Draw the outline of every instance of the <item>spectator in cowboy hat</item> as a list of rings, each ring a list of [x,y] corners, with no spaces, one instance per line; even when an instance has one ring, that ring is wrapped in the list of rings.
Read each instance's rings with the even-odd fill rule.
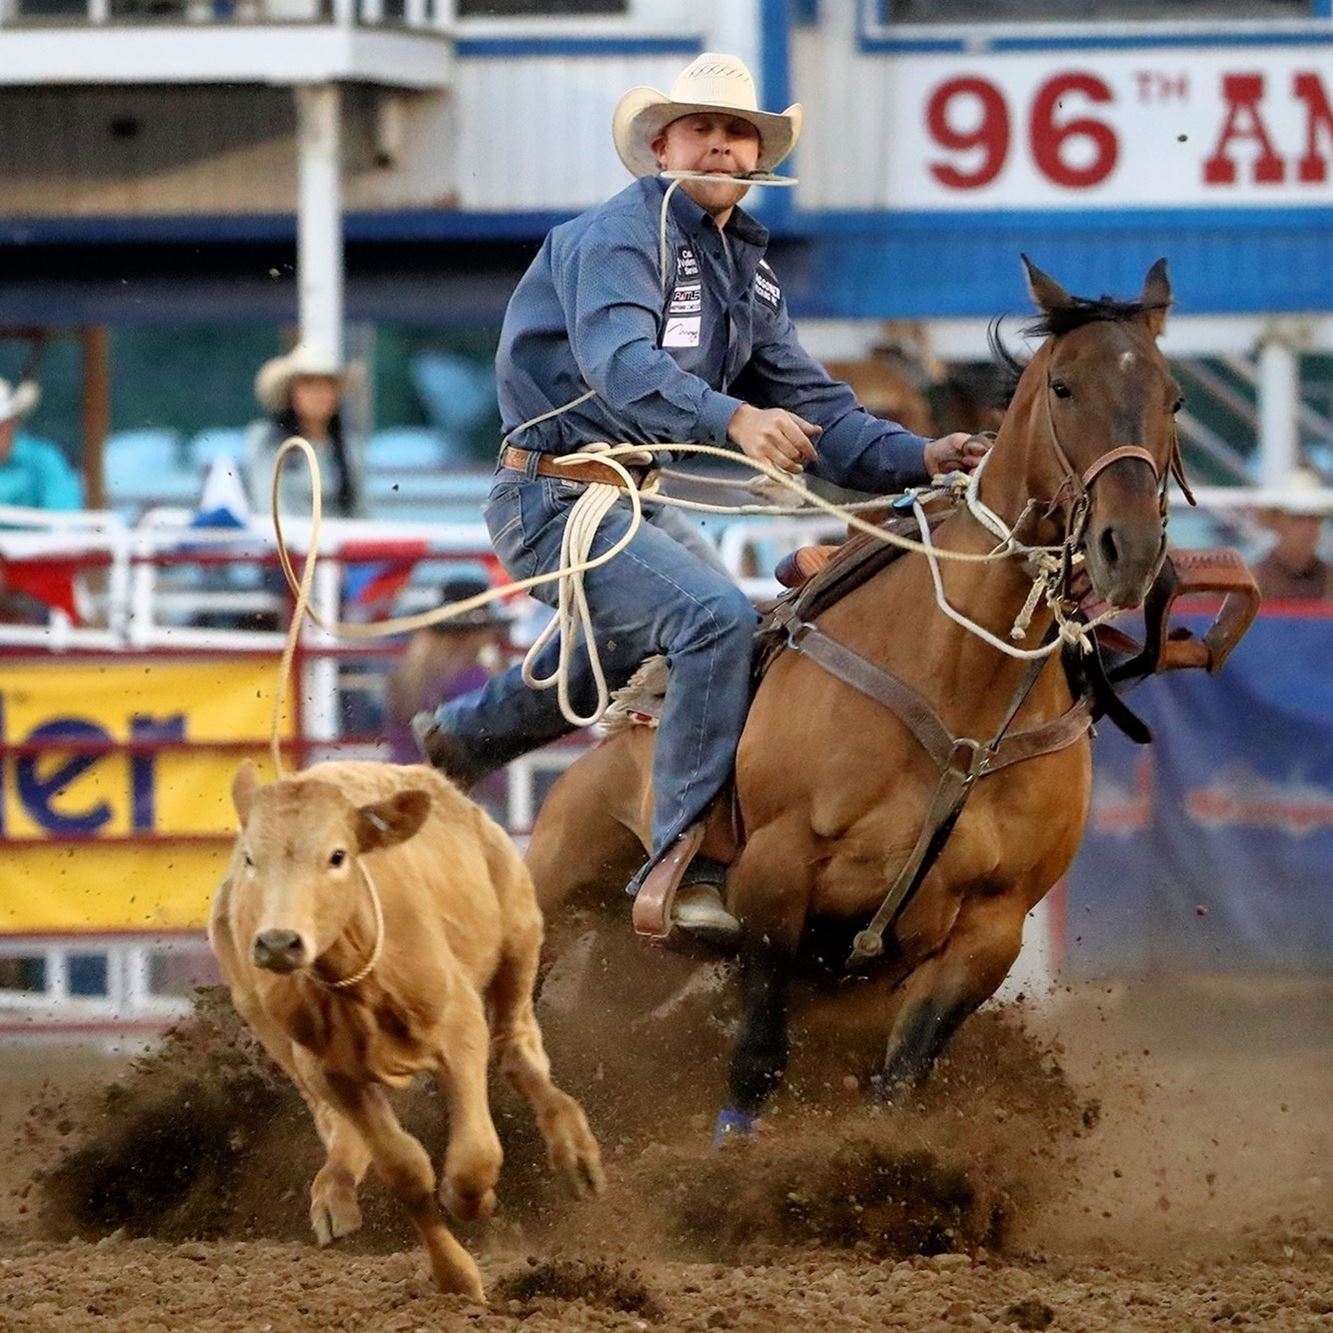
[[[38,386],[29,380],[14,386],[0,378],[0,505],[52,510],[78,510],[83,503],[81,482],[58,445],[19,429],[19,422],[34,409],[40,397]]]
[[[303,341],[286,354],[265,362],[256,375],[254,394],[269,416],[251,426],[245,463],[245,484],[252,510],[265,514],[270,513],[273,464],[280,445],[291,435],[301,435],[315,448],[321,470],[323,509],[327,515],[354,517],[360,510],[359,476],[343,426],[341,407],[343,395],[360,374],[359,367],[348,367],[329,349]],[[304,458],[285,461],[281,497],[283,512],[298,515],[309,514],[311,492]]]
[[[1323,600],[1333,595],[1333,568],[1317,554],[1328,506],[1321,494],[1324,488],[1320,476],[1310,469],[1302,468],[1292,473],[1288,479],[1281,499],[1260,511],[1259,518],[1275,535],[1275,542],[1268,552],[1252,569],[1265,601],[1300,601]]]

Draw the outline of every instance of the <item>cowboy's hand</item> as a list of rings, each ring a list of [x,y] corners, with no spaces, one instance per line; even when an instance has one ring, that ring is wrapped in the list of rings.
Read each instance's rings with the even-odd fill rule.
[[[955,433],[927,442],[924,453],[925,468],[931,477],[955,471],[972,472],[993,445],[991,439],[962,432]]]
[[[728,435],[747,457],[766,463],[789,474],[799,474],[806,463],[815,459],[816,453],[812,442],[823,429],[794,414],[778,408],[762,409],[743,403],[733,415],[728,427]]]

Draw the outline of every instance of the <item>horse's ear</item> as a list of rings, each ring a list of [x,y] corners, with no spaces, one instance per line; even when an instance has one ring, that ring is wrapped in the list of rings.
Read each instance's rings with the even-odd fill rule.
[[[1146,308],[1146,321],[1154,338],[1159,337],[1165,329],[1168,310],[1172,303],[1172,291],[1167,272],[1167,260],[1161,257],[1152,265],[1146,276],[1141,301]]]
[[[1021,257],[1026,273],[1030,293],[1034,302],[1039,308],[1048,313],[1058,308],[1070,306],[1073,302],[1071,297],[1060,284],[1041,270],[1024,253]]]
[[[241,760],[234,777],[232,787],[233,804],[242,827],[246,824],[253,802],[255,794],[261,784],[256,766],[250,758]]]

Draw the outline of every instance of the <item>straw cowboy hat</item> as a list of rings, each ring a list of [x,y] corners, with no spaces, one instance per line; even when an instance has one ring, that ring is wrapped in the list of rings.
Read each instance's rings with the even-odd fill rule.
[[[1281,493],[1273,496],[1260,512],[1260,517],[1270,521],[1274,515],[1287,515],[1305,517],[1324,516],[1330,511],[1324,496],[1325,486],[1320,476],[1313,468],[1301,467],[1289,473],[1283,483]]]
[[[294,379],[305,376],[326,376],[340,379],[344,390],[359,379],[361,369],[359,365],[346,366],[329,348],[311,342],[300,342],[286,355],[273,358],[263,364],[257,373],[255,381],[255,395],[261,406],[268,412],[279,412],[289,406],[291,385]]]
[[[650,144],[672,121],[697,113],[722,113],[745,120],[757,127],[761,142],[757,171],[769,172],[791,153],[800,135],[804,111],[798,102],[777,113],[759,111],[754,79],[745,64],[734,56],[707,51],[696,58],[673,83],[668,95],[648,86],[634,87],[621,98],[613,114],[612,130],[615,147],[623,163],[636,176],[656,175],[660,169]]]
[[[0,423],[23,417],[30,413],[36,406],[40,398],[40,390],[37,384],[31,381],[24,381],[12,387],[7,380],[0,379]]]

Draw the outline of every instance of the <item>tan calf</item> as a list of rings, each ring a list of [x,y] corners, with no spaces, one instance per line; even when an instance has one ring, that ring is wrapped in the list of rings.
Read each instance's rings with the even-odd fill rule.
[[[448,1104],[450,1133],[439,1197],[459,1219],[486,1216],[493,1210],[502,1154],[487,1102],[488,1053],[493,1050],[499,1066],[534,1110],[552,1164],[580,1194],[601,1188],[600,1154],[579,1104],[553,1084],[531,1000],[543,929],[530,878],[510,839],[488,816],[431,768],[359,762],[329,763],[265,786],[248,760],[236,772],[232,795],[242,828],[210,919],[209,938],[238,1010],[308,1103],[328,1156],[312,1183],[310,1217],[321,1246],[360,1227],[357,1187],[370,1163],[405,1206],[424,1241],[439,1289],[485,1299],[476,1264],[445,1226],[431,1163],[420,1144],[402,1129],[384,1092],[425,1070],[434,1075]]]

